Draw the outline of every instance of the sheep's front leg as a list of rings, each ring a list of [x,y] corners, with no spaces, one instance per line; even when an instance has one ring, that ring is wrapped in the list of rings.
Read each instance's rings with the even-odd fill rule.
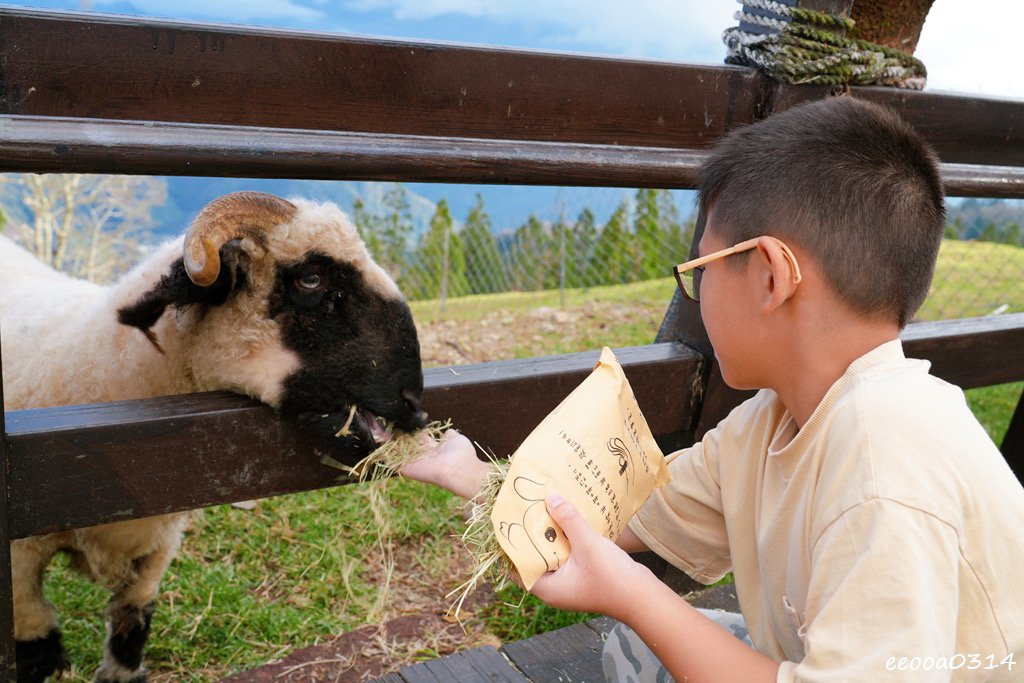
[[[143,662],[143,651],[148,638],[160,580],[177,551],[177,542],[136,560],[137,577],[134,582],[119,589],[112,596],[108,611],[108,620],[104,657],[95,677],[96,683],[147,683],[148,677]]]
[[[49,676],[68,667],[69,663],[63,648],[55,610],[43,596],[42,587],[43,571],[56,550],[56,545],[47,536],[17,540],[11,543],[13,593],[16,649],[17,683],[41,683]]]

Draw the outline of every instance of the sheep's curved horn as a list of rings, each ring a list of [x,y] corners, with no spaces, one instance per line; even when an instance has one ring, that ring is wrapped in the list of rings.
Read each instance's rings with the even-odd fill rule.
[[[205,287],[215,283],[220,271],[219,249],[230,240],[247,236],[260,240],[262,234],[271,228],[292,218],[296,211],[295,205],[276,196],[264,193],[247,191],[229,194],[213,200],[203,208],[186,233],[183,249],[183,258],[185,269],[191,281],[197,285]]]

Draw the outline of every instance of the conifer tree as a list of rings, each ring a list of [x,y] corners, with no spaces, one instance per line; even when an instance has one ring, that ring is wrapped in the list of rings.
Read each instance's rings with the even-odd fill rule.
[[[404,186],[395,182],[385,193],[383,200],[386,213],[380,220],[379,227],[380,255],[378,262],[391,276],[401,286],[408,259],[408,242],[413,230],[412,220],[408,200]]]
[[[594,266],[600,284],[619,284],[629,281],[633,265],[631,244],[633,240],[628,228],[628,202],[623,200],[608,220],[600,232],[595,249]]]
[[[654,277],[666,277],[670,275],[673,266],[684,261],[688,258],[690,248],[696,225],[691,221],[683,225],[675,199],[670,191],[662,190],[658,198],[659,215],[662,227],[662,246],[656,272]]]
[[[583,208],[572,228],[572,237],[567,266],[567,286],[571,288],[588,287],[596,282],[593,262],[595,249],[598,237],[594,214],[589,208]]]
[[[468,293],[468,284],[466,280],[466,258],[461,238],[454,229],[453,222],[446,199],[441,199],[437,205],[428,230],[423,236],[416,254],[415,282],[413,290],[418,298],[439,298],[443,300]]]
[[[361,198],[357,198],[353,205],[353,221],[360,236],[363,240],[370,254],[375,261],[379,261],[382,253],[379,231],[380,218],[366,211],[365,204]]]
[[[478,194],[475,206],[471,209],[462,232],[462,242],[465,255],[465,272],[469,293],[477,294],[503,291],[507,289],[502,260],[496,240],[491,230],[491,220],[485,209],[482,195]]]
[[[535,215],[531,214],[526,222],[516,230],[514,240],[509,251],[510,279],[514,288],[523,291],[532,291],[557,287],[557,276],[553,267],[557,265],[557,257],[552,250],[552,241],[543,224]]]
[[[633,280],[644,280],[660,276],[660,266],[663,259],[664,239],[659,210],[659,190],[655,189],[642,188],[637,191],[635,198],[635,211],[634,230],[635,246],[633,276]]]

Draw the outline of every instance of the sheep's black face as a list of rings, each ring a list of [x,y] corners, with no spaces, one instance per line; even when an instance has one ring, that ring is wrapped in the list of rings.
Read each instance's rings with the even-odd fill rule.
[[[295,415],[336,444],[335,453],[351,465],[376,447],[383,433],[377,418],[383,418],[399,429],[409,431],[425,426],[426,416],[420,409],[423,381],[418,339],[409,308],[403,300],[388,296],[367,282],[360,270],[352,265],[315,252],[299,263],[279,266],[268,313],[281,324],[284,344],[299,355],[302,367],[286,380],[280,408],[285,413]],[[349,436],[334,436],[348,424]]]

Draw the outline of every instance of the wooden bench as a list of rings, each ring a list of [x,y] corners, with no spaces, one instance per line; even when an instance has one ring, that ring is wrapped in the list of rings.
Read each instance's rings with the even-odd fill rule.
[[[380,40],[95,15],[2,8],[0,12],[0,170],[8,172],[71,172],[688,188],[706,151],[726,130],[828,93],[828,88],[782,86],[752,70]],[[233,394],[208,394],[4,413],[0,433],[0,679],[15,680],[9,540],[112,521],[337,485],[338,472],[319,463],[299,430],[261,404]],[[860,87],[851,94],[894,106],[935,145],[943,159],[942,172],[948,193],[969,196],[1024,197],[1024,104],[999,100]],[[598,353],[594,352],[426,371],[425,407],[433,417],[447,417],[498,453],[509,452],[590,371]],[[675,296],[653,345],[618,351],[642,407],[665,450],[693,443],[743,397],[722,384],[696,307]],[[987,318],[914,324],[904,334],[908,354],[932,360],[935,374],[968,388],[1024,379],[1024,313]],[[565,651],[585,641],[588,653],[606,622],[600,621],[503,647],[517,667],[505,680],[557,680]],[[403,671],[387,680],[445,680],[504,655],[482,650]],[[1018,476],[1024,475],[1024,408],[1019,404],[1002,448]],[[226,445],[243,448],[259,477],[239,477]],[[141,451],[160,459],[160,470],[134,468],[131,461]],[[187,474],[193,486],[167,486]]]

